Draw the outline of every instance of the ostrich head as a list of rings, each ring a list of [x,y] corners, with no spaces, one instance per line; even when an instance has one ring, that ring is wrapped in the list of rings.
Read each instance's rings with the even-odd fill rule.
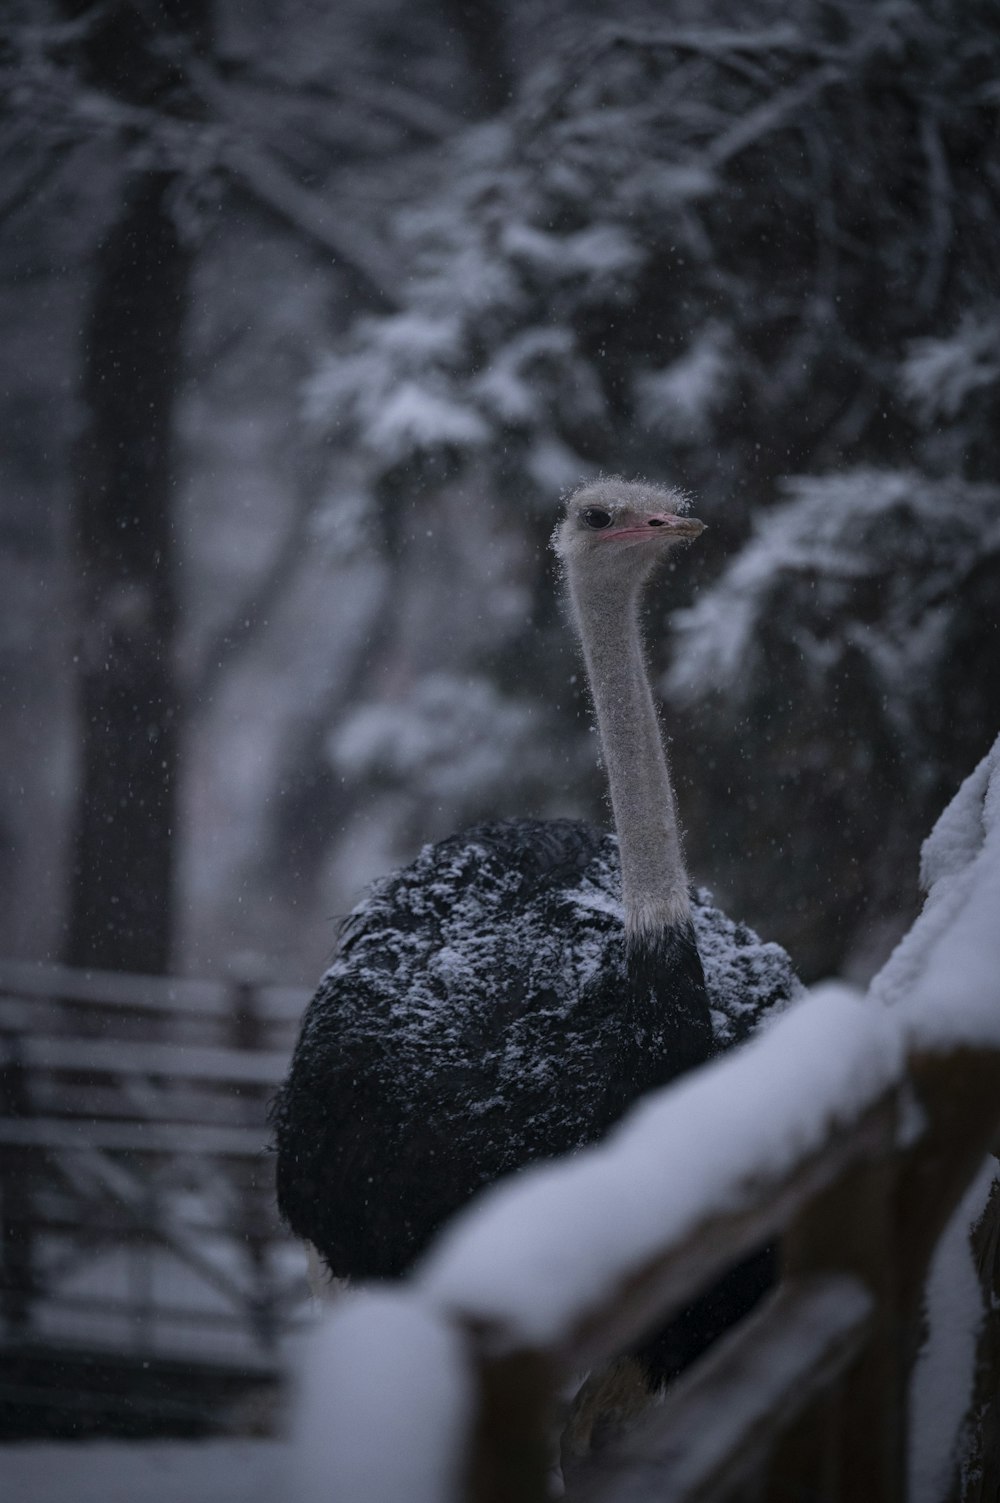
[[[583,485],[568,498],[565,517],[554,532],[553,547],[565,567],[580,583],[588,582],[599,588],[640,586],[673,545],[698,537],[706,525],[695,518],[679,514],[688,503],[679,491],[613,477]]]

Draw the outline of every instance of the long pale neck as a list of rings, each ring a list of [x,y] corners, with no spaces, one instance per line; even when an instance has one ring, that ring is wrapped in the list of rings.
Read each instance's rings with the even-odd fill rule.
[[[594,702],[620,849],[627,937],[631,940],[655,936],[668,926],[684,923],[691,915],[676,807],[661,731],[651,693],[639,628],[639,587],[619,600],[595,599],[570,578],[570,588]]]

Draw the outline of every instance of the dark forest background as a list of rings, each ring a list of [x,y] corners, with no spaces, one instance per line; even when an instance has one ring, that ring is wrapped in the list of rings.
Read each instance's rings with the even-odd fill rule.
[[[695,875],[727,906],[788,946],[804,975],[868,975],[915,912],[920,840],[997,733],[1000,629],[1000,8],[991,0],[661,0],[661,4],[494,0],[168,0],[101,4],[12,0],[1,29],[0,115],[0,952],[113,968],[218,973],[248,963],[288,981],[317,975],[341,915],[372,878],[460,824],[496,814],[607,816],[575,653],[561,609],[547,542],[564,488],[602,470],[649,476],[688,488],[710,530],[654,594],[648,625]]]

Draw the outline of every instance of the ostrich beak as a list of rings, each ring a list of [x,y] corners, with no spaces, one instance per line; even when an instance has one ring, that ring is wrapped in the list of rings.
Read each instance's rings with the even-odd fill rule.
[[[697,518],[663,512],[650,514],[646,520],[646,525],[651,528],[661,527],[668,531],[671,536],[689,539],[697,538],[706,529],[706,524]]]
[[[637,540],[659,538],[664,541],[690,540],[698,537],[707,525],[695,518],[666,512],[636,513],[636,520],[629,525],[612,530],[602,531],[596,535],[603,540],[622,539]]]
[[[665,540],[695,539],[705,530],[706,524],[693,517],[681,516],[667,512],[655,512],[642,515],[638,524],[601,534],[604,538],[625,537],[640,539],[659,536]]]

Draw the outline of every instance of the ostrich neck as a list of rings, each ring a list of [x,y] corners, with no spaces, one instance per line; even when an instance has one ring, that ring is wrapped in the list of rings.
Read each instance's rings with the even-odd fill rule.
[[[691,914],[676,806],[663,739],[649,683],[639,625],[640,586],[624,597],[595,599],[569,581],[594,704],[619,843],[627,936],[632,942],[658,934],[666,927],[686,922]]]

